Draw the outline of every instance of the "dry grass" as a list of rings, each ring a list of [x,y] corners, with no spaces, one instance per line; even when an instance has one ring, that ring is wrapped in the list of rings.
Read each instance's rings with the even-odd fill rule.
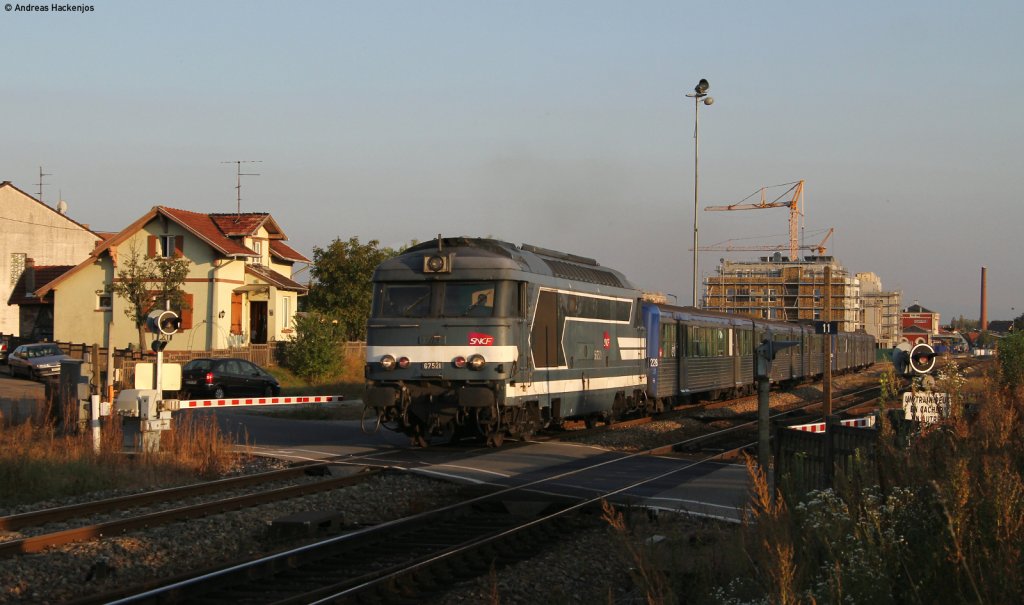
[[[125,453],[123,432],[120,416],[104,417],[101,422],[101,437],[97,446],[90,431],[79,432],[74,423],[54,420],[47,407],[40,404],[35,420],[18,424],[0,423],[0,506],[12,506],[117,489],[138,489],[176,485],[218,476],[231,468],[238,458],[235,446],[219,429],[212,417],[193,417],[188,414],[176,419],[174,430],[164,433],[160,452],[129,455]],[[62,430],[62,426],[75,427],[70,431]]]
[[[754,490],[749,520],[743,533],[750,564],[735,571],[736,580],[721,588],[710,603],[1011,603],[1024,601],[1024,405],[1020,397],[999,386],[991,375],[963,377],[955,365],[944,367],[938,385],[951,393],[955,411],[949,419],[909,434],[882,423],[877,461],[879,483],[866,486],[851,480],[833,489],[797,496],[772,494],[759,470],[752,469]]]

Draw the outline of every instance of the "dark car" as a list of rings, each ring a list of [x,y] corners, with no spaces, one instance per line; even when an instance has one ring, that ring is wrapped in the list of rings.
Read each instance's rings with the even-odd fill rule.
[[[61,360],[72,358],[64,353],[56,344],[50,343],[20,345],[12,351],[8,359],[9,370],[12,377],[21,375],[34,380],[39,380],[45,377],[59,375],[60,371]]]
[[[180,395],[181,399],[188,399],[237,397],[254,395],[259,396],[277,396],[280,392],[280,386],[276,378],[258,366],[244,359],[230,358],[203,358],[190,361],[182,368],[182,387]]]

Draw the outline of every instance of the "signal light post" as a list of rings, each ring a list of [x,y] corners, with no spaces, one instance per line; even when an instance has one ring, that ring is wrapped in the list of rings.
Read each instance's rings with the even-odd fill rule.
[[[698,307],[698,195],[699,191],[698,182],[698,169],[699,147],[698,129],[699,121],[699,107],[701,102],[708,106],[713,105],[714,99],[706,94],[710,84],[707,80],[702,78],[694,89],[693,93],[685,95],[695,100],[695,118],[694,137],[695,149],[694,172],[694,211],[693,234],[693,282],[692,307]]]

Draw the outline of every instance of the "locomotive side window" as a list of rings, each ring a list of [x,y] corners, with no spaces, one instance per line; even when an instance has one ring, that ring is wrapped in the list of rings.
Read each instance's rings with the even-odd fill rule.
[[[379,304],[377,311],[379,317],[427,317],[430,309],[431,289],[430,284],[383,284],[378,294]]]

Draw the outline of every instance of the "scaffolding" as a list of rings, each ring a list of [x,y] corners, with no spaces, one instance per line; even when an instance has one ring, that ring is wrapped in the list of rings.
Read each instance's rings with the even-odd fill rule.
[[[840,330],[853,331],[863,328],[859,280],[852,276],[831,256],[810,256],[794,261],[777,253],[770,257],[761,257],[760,261],[722,261],[716,271],[716,275],[705,278],[703,307],[710,310],[748,315],[754,317],[794,322],[801,321],[820,321],[825,317],[824,310],[827,289],[831,299],[831,320],[840,322]],[[831,284],[826,284],[824,274],[826,265],[831,267]]]

